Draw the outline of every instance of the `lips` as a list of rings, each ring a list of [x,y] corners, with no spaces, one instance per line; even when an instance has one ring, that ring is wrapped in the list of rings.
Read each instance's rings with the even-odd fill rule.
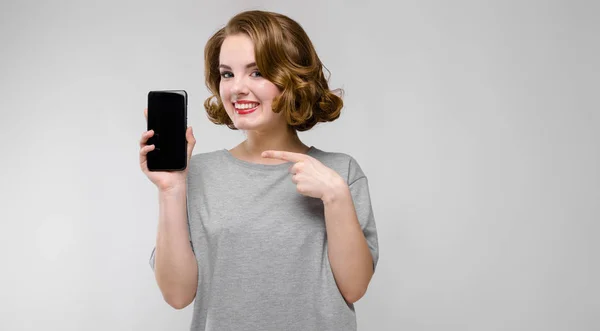
[[[238,114],[243,115],[248,114],[253,112],[257,109],[260,104],[260,103],[254,101],[246,100],[239,100],[234,103],[233,104],[235,110]]]

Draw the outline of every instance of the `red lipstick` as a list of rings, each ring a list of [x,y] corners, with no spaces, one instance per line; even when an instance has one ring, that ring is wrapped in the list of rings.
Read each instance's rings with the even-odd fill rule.
[[[239,100],[234,103],[233,103],[235,111],[239,114],[242,115],[249,114],[253,112],[257,109],[260,104],[259,102],[248,100]],[[257,105],[252,108],[237,108],[236,105],[247,105],[249,104],[253,104]]]

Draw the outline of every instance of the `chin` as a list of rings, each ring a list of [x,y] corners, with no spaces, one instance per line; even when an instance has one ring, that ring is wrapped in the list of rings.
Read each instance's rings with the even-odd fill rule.
[[[249,131],[254,130],[259,130],[264,129],[267,127],[266,126],[260,123],[249,123],[246,121],[237,121],[239,122],[234,122],[235,127],[239,130]]]
[[[234,125],[238,130],[251,131],[266,131],[270,130],[279,125],[279,120],[275,118],[271,118],[268,116],[263,116],[266,114],[259,113],[248,115],[239,115],[234,113],[230,113],[230,117]]]
[[[259,117],[251,118],[243,118],[237,117],[236,119],[237,113],[232,120],[235,127],[240,130],[257,130],[265,128],[265,124],[263,119]]]

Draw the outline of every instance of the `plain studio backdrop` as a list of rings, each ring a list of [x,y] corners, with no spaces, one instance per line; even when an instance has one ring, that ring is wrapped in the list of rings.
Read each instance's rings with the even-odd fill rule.
[[[206,40],[233,15],[248,8],[283,12],[302,24],[312,39],[321,58],[331,73],[331,87],[346,89],[345,106],[341,118],[301,134],[306,143],[328,151],[347,152],[356,158],[369,178],[381,252],[378,269],[366,295],[356,305],[359,330],[600,330],[599,242],[600,228],[600,104],[593,94],[599,90],[599,4],[569,1],[296,1],[111,1],[3,1],[0,10],[0,112],[1,187],[0,264],[0,330],[186,330],[190,326],[192,306],[177,311],[164,303],[148,262],[156,238],[158,204],[156,187],[143,175],[138,165],[139,139],[146,126],[143,114],[149,89],[186,89],[189,94],[189,122],[198,138],[194,153],[230,148],[245,138],[242,133],[209,123],[203,108],[205,97],[203,51]]]

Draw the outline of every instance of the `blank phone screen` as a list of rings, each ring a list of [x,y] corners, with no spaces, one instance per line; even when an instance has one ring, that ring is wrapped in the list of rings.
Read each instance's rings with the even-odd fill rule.
[[[148,144],[155,144],[155,149],[147,154],[148,168],[153,171],[177,170],[181,170],[185,169],[187,162],[187,146],[185,134],[187,127],[187,99],[184,91],[153,91],[148,94],[148,130],[154,130],[154,136],[149,139]]]

